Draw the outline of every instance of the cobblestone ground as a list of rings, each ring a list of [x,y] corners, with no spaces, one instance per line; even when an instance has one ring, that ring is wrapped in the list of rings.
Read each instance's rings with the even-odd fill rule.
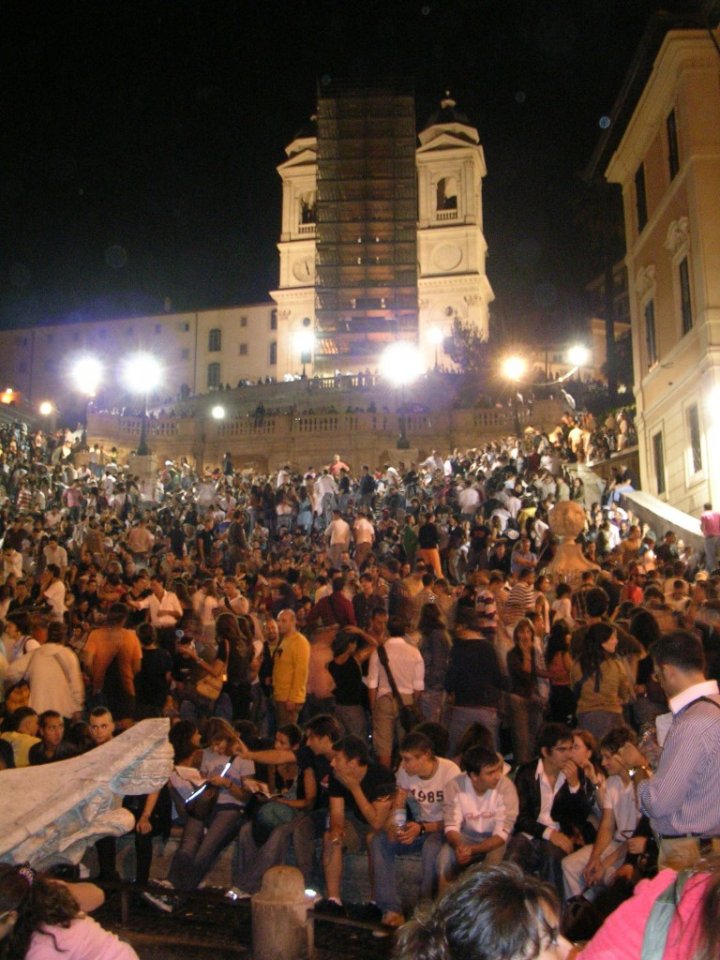
[[[99,922],[133,945],[141,960],[220,960],[251,957],[250,903],[233,904],[198,900],[178,914],[166,915],[140,902],[133,901],[127,925],[121,925],[119,896],[111,893],[105,906],[95,915]],[[315,920],[315,943],[317,960],[389,960],[392,950],[392,938],[376,939],[371,931]]]

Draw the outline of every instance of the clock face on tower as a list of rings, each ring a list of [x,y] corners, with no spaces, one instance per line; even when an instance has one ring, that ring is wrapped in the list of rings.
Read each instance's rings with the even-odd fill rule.
[[[311,256],[307,256],[295,262],[292,268],[292,272],[295,279],[303,283],[311,283],[314,273],[314,258]]]

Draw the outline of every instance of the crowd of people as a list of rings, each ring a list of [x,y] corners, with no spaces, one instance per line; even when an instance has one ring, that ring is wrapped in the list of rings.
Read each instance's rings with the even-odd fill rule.
[[[702,555],[681,543],[674,530],[652,531],[624,511],[617,494],[633,480],[620,475],[594,503],[569,465],[586,455],[590,422],[568,414],[551,434],[536,432],[406,464],[350,465],[337,453],[329,464],[298,471],[285,464],[272,477],[234,470],[230,452],[217,471],[197,474],[186,460],[163,465],[150,501],[141,498],[139,480],[97,445],[81,453],[81,435],[30,433],[21,425],[1,429],[3,497],[0,674],[4,696],[0,769],[59,761],[98,747],[145,717],[170,717],[175,766],[166,789],[123,801],[135,817],[136,883],[154,906],[170,912],[207,879],[220,853],[235,842],[233,899],[256,893],[266,868],[293,858],[309,886],[325,885],[317,912],[356,915],[391,929],[405,924],[396,868],[408,854],[422,859],[418,901],[428,902],[438,938],[451,938],[464,891],[487,889],[489,925],[493,906],[489,884],[521,887],[534,905],[523,926],[537,956],[547,956],[558,927],[610,938],[617,904],[678,871],[704,863],[720,839],[720,698],[718,694],[720,582],[712,550]],[[582,551],[596,565],[571,582],[554,582],[545,571],[555,549],[548,516],[556,502],[573,499],[585,509]],[[372,901],[361,908],[342,902],[346,856],[363,852],[372,859]],[[181,838],[164,887],[150,884],[154,839],[176,828]],[[100,882],[118,879],[114,838],[96,843]],[[708,504],[702,518],[709,540],[720,536],[720,517]],[[427,925],[403,930],[405,949],[425,955],[417,945]],[[710,867],[695,903],[718,888]],[[698,935],[714,944],[718,932],[706,925]]]

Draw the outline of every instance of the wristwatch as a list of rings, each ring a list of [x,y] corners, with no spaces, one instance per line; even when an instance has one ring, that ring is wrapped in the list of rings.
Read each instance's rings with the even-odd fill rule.
[[[420,831],[419,835],[425,835],[426,833],[426,827],[424,823],[421,822],[419,823]]]

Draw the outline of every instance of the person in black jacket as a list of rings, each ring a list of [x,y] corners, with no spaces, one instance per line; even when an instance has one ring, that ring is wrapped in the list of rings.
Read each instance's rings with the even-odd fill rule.
[[[562,859],[575,850],[576,836],[581,844],[580,831],[592,809],[586,793],[581,788],[581,773],[570,757],[572,745],[572,731],[563,724],[548,723],[541,730],[538,739],[539,758],[518,767],[515,783],[519,799],[519,813],[515,826],[515,833],[508,846],[507,858],[517,863],[525,870],[553,883],[562,897],[563,891]]]
[[[495,749],[499,749],[499,713],[502,695],[503,680],[496,652],[492,642],[486,639],[480,630],[477,612],[473,607],[458,604],[456,631],[450,653],[445,685],[448,696],[448,718],[447,722],[450,738],[450,756],[454,756],[464,733],[472,723],[480,722],[492,733]]]

